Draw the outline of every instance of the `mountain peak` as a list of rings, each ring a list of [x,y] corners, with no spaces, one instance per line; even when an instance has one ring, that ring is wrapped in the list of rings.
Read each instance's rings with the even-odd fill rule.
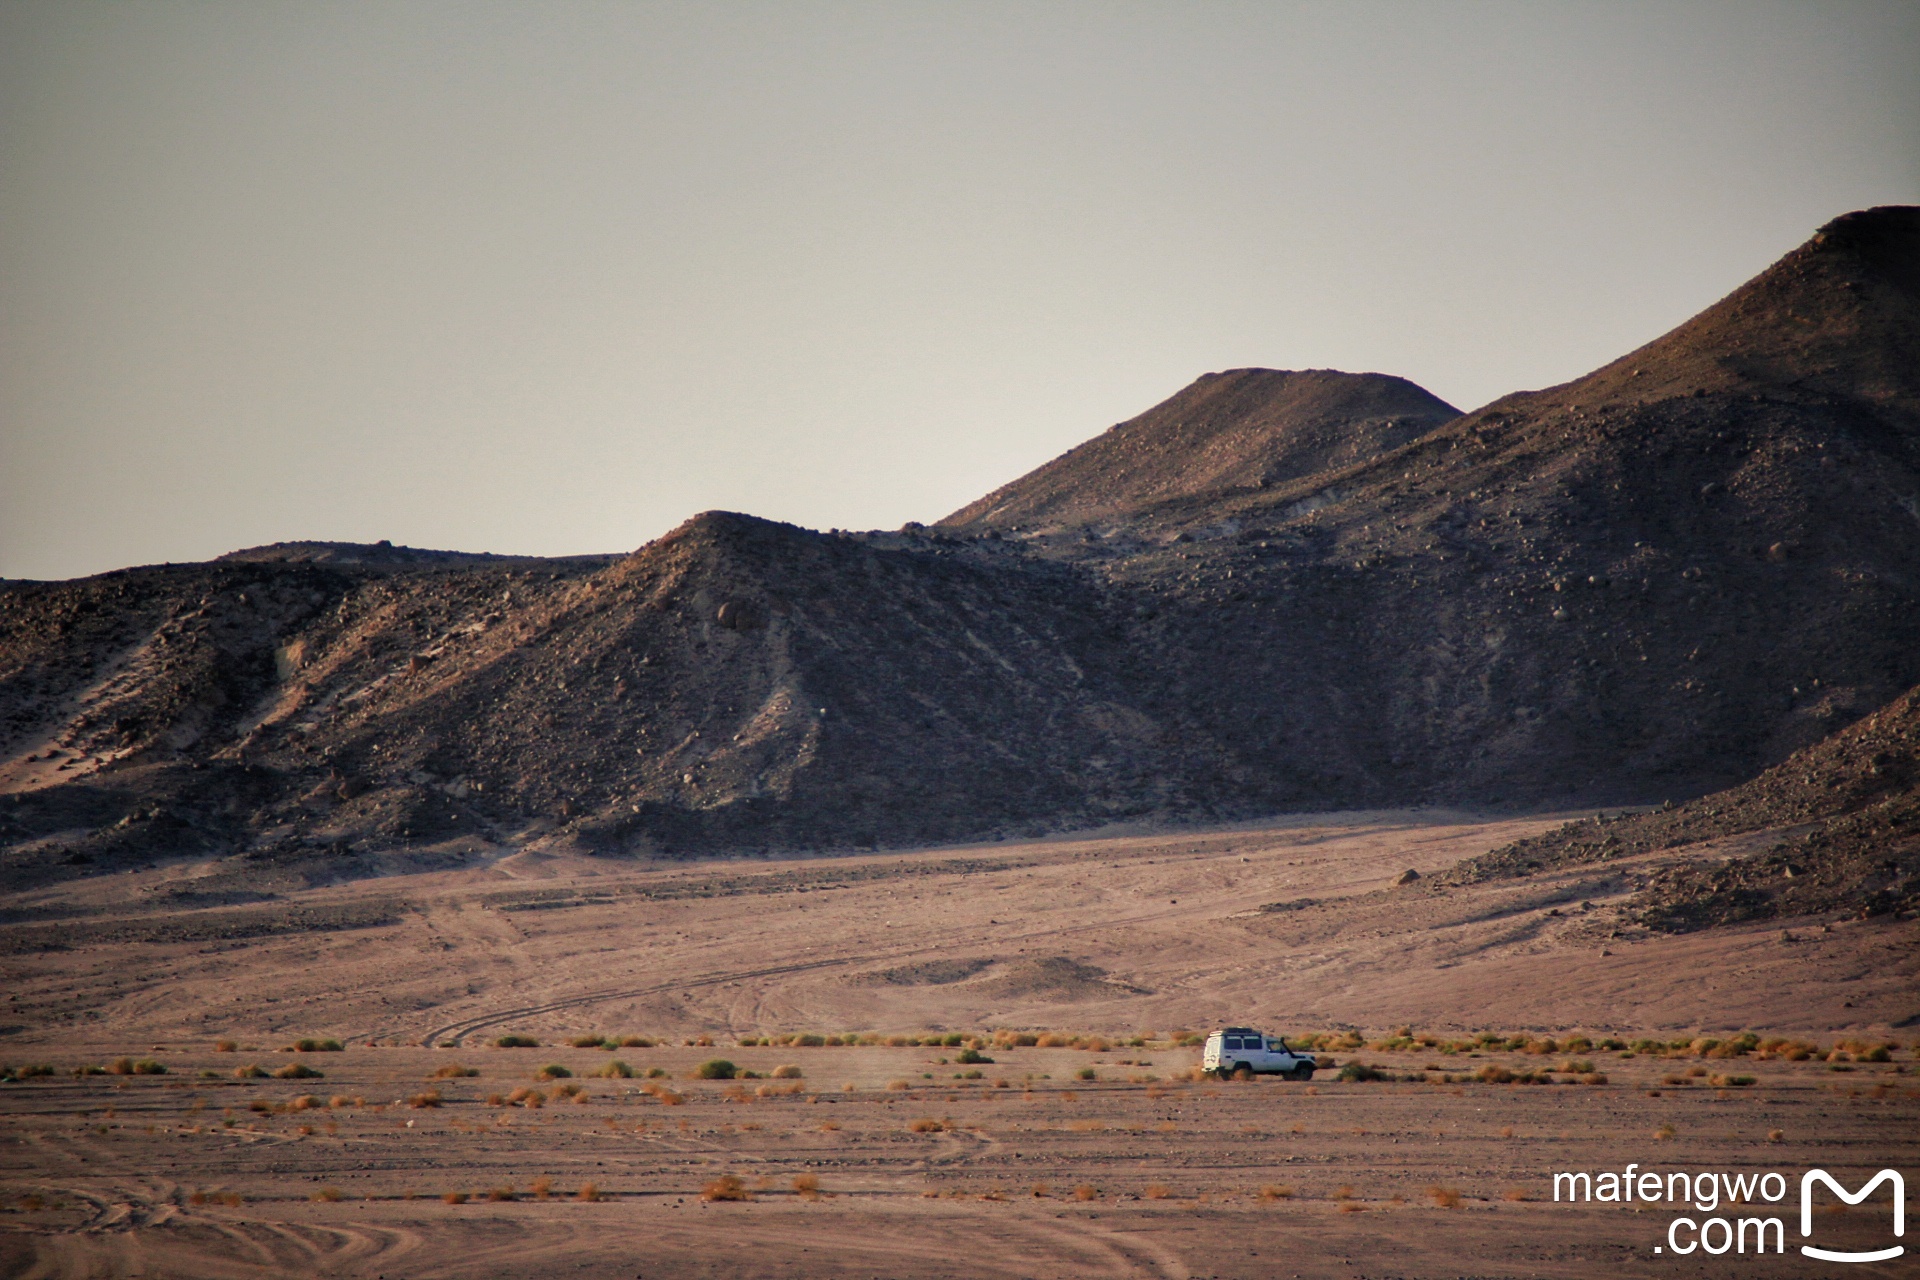
[[[1125,516],[1157,503],[1217,491],[1259,489],[1316,472],[1360,462],[1398,446],[1457,416],[1459,411],[1406,379],[1383,374],[1317,369],[1295,371],[1243,368],[1205,374],[1169,399],[945,518],[943,526],[970,528],[1080,524]]]

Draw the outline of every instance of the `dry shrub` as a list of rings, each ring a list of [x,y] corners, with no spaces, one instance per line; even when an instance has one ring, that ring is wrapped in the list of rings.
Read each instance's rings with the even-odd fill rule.
[[[1082,1184],[1074,1188],[1074,1197],[1080,1201],[1092,1201],[1099,1198],[1099,1192],[1093,1185]]]
[[[240,1207],[244,1202],[244,1197],[236,1192],[229,1192],[219,1198],[220,1202],[228,1207]]]
[[[1170,1189],[1164,1185],[1155,1183],[1148,1185],[1143,1192],[1145,1198],[1152,1200],[1159,1200],[1167,1198],[1170,1194]]]
[[[441,1066],[435,1070],[430,1079],[464,1078],[480,1076],[480,1071],[476,1068],[469,1068],[457,1063],[449,1063]]]
[[[204,1205],[207,1201],[207,1197],[204,1192],[196,1190],[188,1198],[188,1204],[196,1207]]]
[[[1670,1124],[1661,1124],[1654,1132],[1655,1139],[1661,1141],[1671,1141],[1675,1135],[1675,1128]]]
[[[255,1063],[237,1067],[231,1073],[234,1078],[241,1079],[248,1079],[267,1078],[269,1073]]]
[[[461,1205],[467,1203],[469,1198],[467,1193],[459,1191],[448,1191],[441,1196],[443,1202],[450,1205]]]
[[[1443,1185],[1436,1185],[1427,1188],[1426,1193],[1438,1207],[1449,1209],[1457,1208],[1461,1201],[1461,1194],[1457,1189]]]
[[[234,1052],[239,1048],[236,1042],[229,1039],[221,1039],[216,1041],[214,1048],[216,1052]]]
[[[1339,1205],[1339,1211],[1343,1213],[1354,1213],[1366,1211],[1367,1206],[1354,1202],[1344,1202]]]
[[[821,1123],[819,1127],[821,1132],[833,1132],[841,1129],[840,1122],[829,1120]]]
[[[550,1197],[552,1183],[550,1178],[542,1176],[533,1180],[530,1186],[530,1191],[536,1201],[547,1201]]]
[[[1533,1199],[1531,1194],[1527,1189],[1520,1187],[1512,1187],[1503,1192],[1503,1199],[1512,1202],[1524,1202]]]
[[[921,1118],[911,1121],[907,1127],[910,1132],[917,1133],[924,1133],[941,1132],[947,1127],[939,1120],[931,1118]]]
[[[776,1067],[771,1074],[773,1079],[803,1079],[803,1071],[797,1064],[782,1064]]]
[[[343,1200],[343,1193],[338,1187],[326,1186],[315,1192],[311,1198],[315,1201],[331,1203]]]
[[[315,1131],[313,1126],[304,1124],[297,1127],[297,1133],[301,1136],[312,1136]]]
[[[606,1038],[597,1034],[572,1037],[567,1042],[571,1047],[584,1049],[593,1048],[599,1048],[609,1043]]]
[[[432,1090],[413,1095],[408,1100],[408,1105],[415,1109],[437,1108],[443,1105],[442,1095],[436,1090]]]
[[[324,1073],[301,1063],[296,1062],[286,1065],[275,1070],[271,1073],[272,1077],[278,1079],[297,1079],[320,1078]]]
[[[752,1193],[748,1191],[741,1179],[733,1174],[725,1174],[711,1181],[704,1186],[701,1192],[702,1199],[710,1202],[723,1201],[744,1201],[752,1199]]]
[[[321,1105],[320,1101],[315,1095],[301,1095],[292,1099],[287,1105],[288,1109],[294,1111],[305,1111]]]
[[[1348,1200],[1353,1198],[1355,1194],[1355,1188],[1350,1185],[1341,1185],[1334,1193],[1333,1199],[1340,1201]]]
[[[1292,1198],[1294,1192],[1292,1186],[1268,1184],[1261,1187],[1259,1193],[1260,1200],[1270,1202]]]
[[[1515,1130],[1510,1126],[1505,1126],[1499,1132],[1499,1137],[1506,1139],[1510,1139],[1514,1137]]]
[[[339,1109],[355,1106],[355,1099],[345,1095],[334,1095],[329,1100],[328,1104],[330,1108]]]
[[[891,1091],[904,1091],[911,1089],[911,1084],[908,1080],[902,1079],[895,1079],[888,1082],[886,1088]]]
[[[516,1201],[518,1197],[510,1185],[493,1187],[486,1195],[489,1202],[511,1202]]]
[[[578,1191],[576,1199],[585,1202],[600,1202],[603,1197],[601,1192],[594,1182],[586,1182]]]
[[[802,1198],[810,1201],[818,1198],[820,1193],[820,1181],[816,1174],[799,1174],[792,1179],[792,1189]]]
[[[1776,1143],[1783,1141],[1784,1137],[1784,1132],[1778,1128],[1768,1131],[1767,1138],[1769,1142]]]

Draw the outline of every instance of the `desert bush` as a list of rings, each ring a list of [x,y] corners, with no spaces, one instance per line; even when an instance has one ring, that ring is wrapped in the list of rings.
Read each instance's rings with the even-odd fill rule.
[[[271,1072],[272,1077],[278,1079],[300,1079],[319,1078],[323,1077],[324,1073],[303,1063],[294,1062],[278,1068]]]
[[[1075,1074],[1078,1079],[1085,1081],[1097,1080],[1097,1071],[1092,1067],[1088,1066],[1079,1068]]]
[[[946,1127],[941,1120],[930,1118],[919,1118],[910,1122],[907,1127],[910,1132],[917,1133],[935,1133],[943,1131]]]
[[[572,1047],[584,1049],[591,1048],[600,1048],[604,1046],[611,1046],[613,1042],[609,1041],[604,1037],[596,1034],[573,1037],[566,1042]]]
[[[334,1095],[329,1099],[328,1106],[333,1109],[341,1109],[350,1107],[356,1104],[355,1099],[345,1095]]]
[[[636,1048],[652,1048],[655,1042],[648,1037],[630,1035],[621,1037],[617,1040],[617,1047]]]
[[[292,1048],[298,1052],[339,1052],[344,1050],[341,1042],[335,1039],[302,1038],[296,1041]]]
[[[904,1091],[911,1089],[911,1083],[904,1079],[896,1079],[888,1081],[886,1088],[891,1091]]]
[[[746,1201],[752,1199],[752,1193],[748,1191],[741,1179],[733,1174],[726,1174],[707,1183],[701,1191],[701,1198],[709,1202],[720,1201]]]
[[[667,1078],[669,1074],[664,1068],[657,1066],[653,1066],[648,1069],[646,1073],[646,1078],[651,1079],[660,1079]]]
[[[592,1203],[601,1201],[603,1196],[596,1183],[588,1182],[581,1186],[575,1197],[580,1201]]]
[[[631,1078],[634,1074],[633,1068],[620,1059],[613,1059],[588,1074],[603,1078]]]
[[[1506,1067],[1496,1064],[1485,1064],[1476,1074],[1476,1078],[1482,1082],[1493,1083],[1512,1083],[1515,1079],[1514,1073]]]
[[[315,1201],[331,1203],[341,1201],[344,1197],[342,1192],[338,1187],[326,1186],[312,1194],[311,1198]]]
[[[450,1205],[462,1205],[468,1202],[469,1197],[466,1192],[456,1191],[449,1191],[442,1195],[443,1202]]]
[[[1358,1060],[1351,1060],[1341,1066],[1337,1076],[1339,1080],[1350,1082],[1366,1082],[1385,1081],[1391,1078],[1387,1073]]]
[[[515,1034],[501,1035],[494,1042],[496,1048],[526,1048],[539,1047],[540,1042],[532,1037]]]
[[[320,1099],[314,1095],[299,1095],[290,1100],[286,1105],[288,1110],[299,1112],[317,1108],[323,1105]]]
[[[840,1130],[842,1126],[836,1121],[829,1120],[821,1123],[819,1126],[820,1131],[825,1132],[832,1132]]]
[[[535,1200],[544,1202],[550,1198],[552,1183],[550,1178],[543,1176],[534,1179],[530,1185],[530,1192]]]
[[[248,1110],[258,1113],[266,1113],[272,1111],[272,1104],[264,1099],[257,1098],[248,1103]]]
[[[1170,1194],[1170,1190],[1164,1184],[1149,1184],[1143,1191],[1144,1198],[1154,1200],[1166,1199]]]
[[[811,1200],[817,1199],[820,1193],[820,1179],[814,1174],[801,1174],[794,1177],[791,1184],[793,1190],[804,1199]]]
[[[437,1068],[430,1078],[435,1079],[477,1077],[481,1072],[475,1068],[469,1068],[457,1063],[450,1063]]]
[[[733,1062],[725,1059],[714,1059],[701,1063],[695,1070],[696,1078],[709,1080],[722,1079],[733,1079],[737,1073],[737,1068]]]
[[[1438,1207],[1450,1209],[1458,1207],[1461,1201],[1461,1194],[1457,1189],[1443,1185],[1435,1185],[1428,1188],[1426,1193]]]
[[[412,1095],[408,1100],[408,1105],[415,1109],[437,1108],[443,1105],[442,1095],[436,1090],[432,1090]]]
[[[491,1188],[487,1194],[488,1202],[514,1202],[519,1198],[510,1184]]]
[[[541,1067],[536,1073],[536,1078],[547,1079],[566,1079],[571,1077],[573,1073],[564,1065],[557,1063],[550,1063]]]
[[[1773,1129],[1768,1132],[1767,1137],[1768,1141],[1772,1143],[1778,1143],[1784,1141],[1784,1132],[1779,1129]]]
[[[230,1039],[220,1039],[215,1042],[214,1050],[217,1052],[233,1052],[237,1051],[238,1047],[237,1043]]]
[[[1749,1075],[1720,1075],[1716,1074],[1710,1078],[1710,1083],[1716,1087],[1745,1087],[1753,1085],[1756,1081],[1756,1077]]]
[[[1661,1124],[1654,1132],[1654,1138],[1659,1141],[1671,1141],[1674,1137],[1676,1132],[1674,1126],[1670,1124]]]
[[[961,1050],[954,1059],[957,1063],[966,1065],[977,1064],[993,1064],[996,1059],[982,1053],[977,1049],[970,1046]]]
[[[1094,1186],[1087,1184],[1081,1184],[1074,1188],[1075,1199],[1082,1201],[1091,1201],[1099,1198],[1099,1192]]]
[[[803,1070],[796,1064],[781,1064],[775,1068],[771,1074],[773,1079],[798,1079],[803,1078]]]

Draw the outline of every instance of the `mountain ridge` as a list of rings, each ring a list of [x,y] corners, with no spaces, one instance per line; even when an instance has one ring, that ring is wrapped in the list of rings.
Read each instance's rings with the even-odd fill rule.
[[[1460,413],[1401,379],[1320,371],[1218,373],[932,526],[882,533],[822,533],[733,513],[703,513],[630,555],[553,560],[283,543],[202,565],[147,567],[72,582],[0,584],[0,881],[21,886],[189,853],[231,859],[231,883],[321,882],[536,840],[627,856],[902,846],[1147,819],[1248,817],[1285,810],[1428,802],[1534,806],[1684,799],[1744,781],[1920,685],[1920,209],[1877,209],[1840,218],[1701,315],[1583,378]]]

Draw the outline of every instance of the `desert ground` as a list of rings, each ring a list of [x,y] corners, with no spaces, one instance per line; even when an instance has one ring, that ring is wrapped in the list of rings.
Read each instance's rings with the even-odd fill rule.
[[[1786,1255],[1657,1255],[1677,1206],[1555,1204],[1552,1172],[1625,1168],[1863,1173],[1920,1167],[1920,1089],[1912,1029],[1920,1014],[1920,933],[1910,921],[1798,920],[1672,936],[1635,927],[1622,906],[1659,860],[1746,854],[1767,836],[1513,881],[1438,889],[1434,871],[1565,819],[1419,810],[840,857],[656,863],[461,842],[462,868],[195,906],[194,881],[226,883],[213,863],[92,878],[12,898],[0,934],[7,998],[0,1058],[19,1078],[0,1085],[0,1275],[37,1277],[1336,1276],[1831,1274],[1797,1253],[1797,1199],[1741,1213],[1786,1219]],[[1315,1082],[1198,1080],[1192,1033],[1227,1023],[1295,1035],[1346,1031]],[[1678,1044],[1745,1031],[1833,1046],[1897,1043],[1889,1061],[1705,1057]],[[1820,1221],[1820,1244],[1885,1243],[1882,1198]],[[697,1064],[719,1057],[752,1076],[697,1080]],[[1911,1275],[1911,1259],[1845,1268],[1851,1275]],[[873,1044],[759,1044],[794,1033]],[[591,1036],[652,1041],[609,1049],[568,1044]],[[1390,1079],[1337,1078],[1356,1059]],[[345,1047],[299,1053],[301,1038]]]

